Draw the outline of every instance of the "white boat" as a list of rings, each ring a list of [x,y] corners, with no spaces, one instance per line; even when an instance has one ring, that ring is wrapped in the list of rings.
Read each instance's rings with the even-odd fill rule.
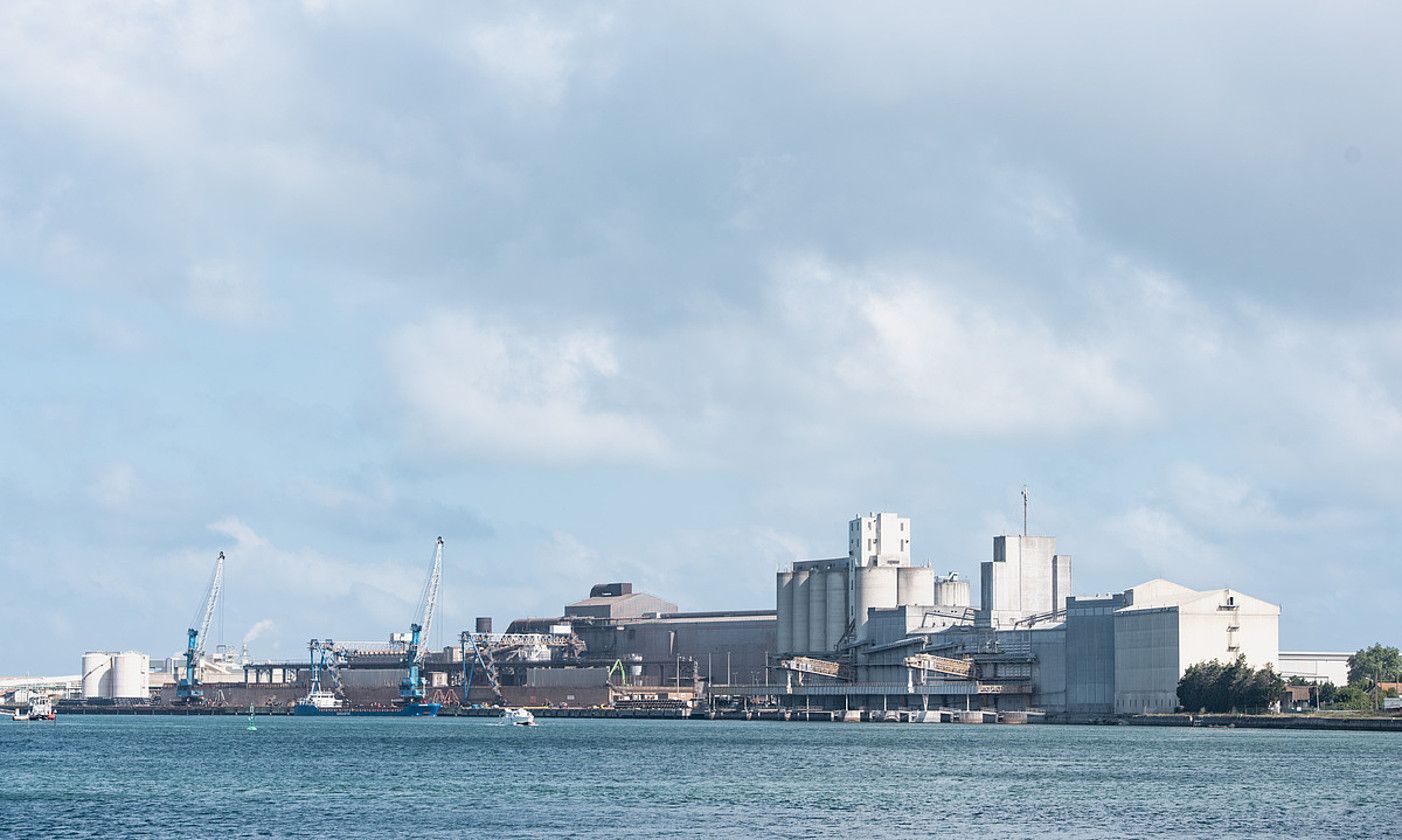
[[[345,701],[337,696],[334,692],[322,690],[313,690],[294,706],[294,714],[301,715],[335,714],[344,710]]]
[[[27,712],[21,712],[17,707],[11,716],[13,721],[34,721],[55,720],[56,716],[52,703],[46,698],[39,698],[31,701]]]
[[[503,718],[508,724],[522,726],[535,726],[536,722],[534,716],[529,710],[523,709],[509,709],[504,709]]]

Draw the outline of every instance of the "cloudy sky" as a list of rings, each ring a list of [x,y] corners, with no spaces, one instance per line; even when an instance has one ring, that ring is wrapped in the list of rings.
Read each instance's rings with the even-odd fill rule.
[[[1074,556],[1077,593],[1109,592],[1161,575],[1197,588],[1231,586],[1282,605],[1282,647],[1344,650],[1397,637],[1402,450],[1402,97],[1397,10],[1358,4],[1011,5],[992,11],[913,4],[287,4],[13,4],[0,9],[0,614],[0,673],[75,672],[82,649],[178,650],[219,549],[230,556],[219,638],[270,657],[297,656],[309,636],[379,639],[409,622],[438,534],[446,538],[444,639],[478,616],[550,615],[599,580],[628,579],[689,609],[771,608],[778,564],[845,552],[845,520],[870,509],[911,515],[917,560],[975,576],[995,534],[1020,527],[1020,487],[1031,486],[1031,526]]]

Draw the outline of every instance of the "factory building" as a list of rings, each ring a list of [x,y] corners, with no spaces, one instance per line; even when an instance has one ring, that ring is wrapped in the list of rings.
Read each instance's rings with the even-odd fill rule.
[[[624,675],[613,677],[615,683],[684,690],[693,694],[705,687],[727,684],[764,685],[768,682],[768,658],[776,648],[776,612],[764,610],[748,611],[681,612],[675,604],[653,595],[635,591],[631,582],[594,585],[588,598],[566,605],[562,617],[517,619],[510,624],[507,634],[529,634],[562,627],[581,643],[578,654],[548,665],[552,668],[563,667],[573,670],[621,668]],[[549,688],[548,681],[567,679],[541,670],[532,678],[540,689]],[[543,689],[532,694],[539,700],[554,696]]]
[[[1349,652],[1318,652],[1282,651],[1279,655],[1279,674],[1286,679],[1297,677],[1312,683],[1332,683],[1337,686],[1348,685],[1348,662],[1353,654]]]
[[[929,569],[910,566],[909,520],[886,513],[854,518],[849,524],[848,558],[798,561],[776,577],[777,648],[782,686],[774,692],[783,705],[825,708],[927,709],[935,705],[960,708],[1025,709],[1092,714],[1163,712],[1176,709],[1178,680],[1191,663],[1242,656],[1254,667],[1277,664],[1279,607],[1230,589],[1195,590],[1163,580],[1150,581],[1112,596],[1073,597],[1071,556],[1059,553],[1052,536],[1004,535],[993,537],[992,558],[981,564],[979,608],[973,609],[969,583],[954,574],[933,578]],[[846,590],[846,601],[815,596]],[[832,616],[846,615],[846,624],[839,629]]]
[[[1129,589],[1121,596],[1125,603],[1114,612],[1112,627],[1114,634],[1114,712],[1133,713],[1172,711],[1177,705],[1176,686],[1184,671],[1192,664],[1210,660],[1231,661],[1241,654],[1251,667],[1277,666],[1280,607],[1227,588],[1199,591],[1163,580],[1154,580]]]

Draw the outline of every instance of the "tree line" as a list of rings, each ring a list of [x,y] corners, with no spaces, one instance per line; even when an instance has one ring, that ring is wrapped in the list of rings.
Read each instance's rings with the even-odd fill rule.
[[[1280,700],[1285,684],[1270,665],[1257,669],[1250,668],[1242,654],[1228,664],[1217,660],[1190,665],[1179,682],[1177,692],[1180,706],[1186,710],[1220,713],[1231,712],[1260,712],[1268,710]]]

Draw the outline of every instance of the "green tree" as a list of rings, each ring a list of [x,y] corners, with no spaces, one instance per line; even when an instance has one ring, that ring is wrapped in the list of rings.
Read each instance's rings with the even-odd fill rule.
[[[1180,680],[1177,691],[1180,705],[1187,711],[1219,711],[1224,699],[1219,692],[1226,666],[1218,660],[1191,664]]]
[[[1357,710],[1373,708],[1373,700],[1368,692],[1356,686],[1351,685],[1339,688],[1333,693],[1331,707],[1338,709],[1352,709]]]
[[[1180,680],[1177,692],[1181,707],[1189,711],[1225,712],[1232,711],[1257,712],[1266,710],[1278,700],[1284,689],[1284,681],[1268,666],[1258,670],[1250,667],[1241,655],[1229,664],[1215,660],[1190,665]]]
[[[1402,652],[1397,648],[1376,643],[1368,647],[1360,650],[1348,659],[1349,681],[1351,685],[1375,681],[1402,681]]]

